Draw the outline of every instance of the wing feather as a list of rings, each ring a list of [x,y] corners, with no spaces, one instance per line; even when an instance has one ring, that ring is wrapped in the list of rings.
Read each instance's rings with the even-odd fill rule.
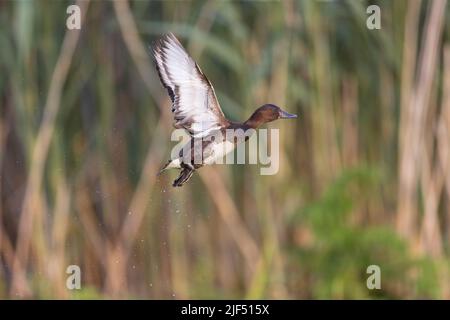
[[[229,123],[222,111],[216,97],[213,87],[198,65],[188,54],[176,37],[171,32],[156,42],[153,51],[157,70],[163,85],[167,90],[172,103],[172,110],[174,117],[174,128],[185,128],[192,137],[203,137],[215,130],[219,130]]]

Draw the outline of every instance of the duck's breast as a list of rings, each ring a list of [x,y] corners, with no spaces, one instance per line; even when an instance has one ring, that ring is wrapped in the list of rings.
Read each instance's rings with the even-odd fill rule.
[[[236,148],[236,144],[230,141],[226,140],[224,140],[224,141],[216,143],[215,142],[212,146],[211,155],[205,157],[204,163],[209,165],[217,162],[217,160],[222,158]],[[225,163],[225,160],[221,161],[218,161],[218,163]]]

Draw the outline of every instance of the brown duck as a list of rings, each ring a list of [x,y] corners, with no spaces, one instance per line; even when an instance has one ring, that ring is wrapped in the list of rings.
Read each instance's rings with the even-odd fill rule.
[[[191,58],[178,40],[173,34],[169,33],[157,41],[153,47],[153,54],[155,63],[161,82],[167,90],[172,103],[172,112],[174,116],[174,128],[184,128],[190,136],[190,140],[188,144],[189,156],[183,154],[184,147],[180,152],[178,158],[169,160],[159,173],[171,168],[181,169],[180,175],[173,183],[173,187],[179,187],[189,180],[195,170],[205,165],[213,164],[216,159],[232,151],[236,146],[237,140],[229,141],[226,134],[222,134],[223,140],[209,139],[218,132],[224,133],[228,129],[241,129],[245,132],[249,129],[255,129],[265,123],[279,119],[292,118],[297,118],[296,114],[291,114],[272,104],[266,104],[256,109],[249,119],[241,123],[231,121],[225,118],[215,94],[214,88],[195,61]],[[194,161],[194,155],[201,154],[200,161]],[[198,139],[202,140],[198,145],[193,142]]]

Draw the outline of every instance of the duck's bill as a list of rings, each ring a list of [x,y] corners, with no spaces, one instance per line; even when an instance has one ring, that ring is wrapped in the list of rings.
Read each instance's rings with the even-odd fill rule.
[[[291,114],[285,111],[281,110],[280,117],[280,118],[285,119],[297,118],[297,115],[295,114]]]

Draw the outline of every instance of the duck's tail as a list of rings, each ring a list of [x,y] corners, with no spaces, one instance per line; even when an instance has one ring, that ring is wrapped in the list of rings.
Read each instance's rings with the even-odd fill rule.
[[[160,176],[166,169],[167,171],[167,168],[170,163],[171,162],[167,162],[159,171],[157,174],[157,176]]]
[[[180,161],[179,159],[176,159],[172,160],[168,160],[168,161],[160,170],[157,174],[157,176],[159,176],[165,171],[172,168],[180,168]]]

